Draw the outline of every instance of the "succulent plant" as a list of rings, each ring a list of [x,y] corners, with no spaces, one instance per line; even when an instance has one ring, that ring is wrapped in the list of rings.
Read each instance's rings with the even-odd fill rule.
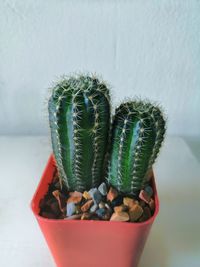
[[[152,166],[159,152],[165,133],[165,121],[159,107],[148,102],[138,101],[134,101],[132,102],[127,102],[120,105],[116,110],[113,121],[111,139],[109,162],[107,179],[109,183],[123,193],[128,194],[137,194],[144,186],[147,180],[149,171],[152,169]]]
[[[52,145],[59,174],[64,184],[71,191],[83,191],[99,185],[103,177],[104,161],[108,143],[110,124],[110,100],[109,91],[105,84],[94,77],[81,75],[73,77],[65,78],[54,86],[53,91],[48,104],[51,133]]]

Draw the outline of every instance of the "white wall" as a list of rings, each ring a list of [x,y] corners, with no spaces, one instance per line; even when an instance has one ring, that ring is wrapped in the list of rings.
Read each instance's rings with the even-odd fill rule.
[[[115,97],[114,104],[125,97],[137,95],[159,101],[165,108],[168,115],[168,133],[178,135],[200,137],[200,1],[190,0],[186,1],[154,0],[131,0],[83,1],[51,0],[47,1],[31,0],[1,0],[0,6],[0,134],[40,134],[47,133],[48,125],[47,121],[45,100],[47,96],[47,89],[55,79],[62,74],[77,71],[91,71],[102,75],[112,86]]]

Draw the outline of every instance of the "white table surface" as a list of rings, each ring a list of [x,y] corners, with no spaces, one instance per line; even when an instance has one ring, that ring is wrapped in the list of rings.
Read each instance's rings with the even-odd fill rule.
[[[166,141],[155,168],[155,173],[160,201],[160,213],[153,226],[143,254],[139,267],[200,267],[200,164],[184,141],[180,138],[170,137]],[[0,137],[0,177],[1,181],[0,200],[0,267],[53,267],[55,265],[46,244],[38,225],[29,207],[30,202],[48,158],[51,151],[50,141],[48,137]]]

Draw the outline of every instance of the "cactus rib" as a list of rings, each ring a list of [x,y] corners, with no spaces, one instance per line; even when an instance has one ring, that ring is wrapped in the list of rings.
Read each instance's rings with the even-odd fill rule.
[[[115,187],[121,192],[130,194],[132,193],[136,194],[145,184],[147,177],[147,171],[151,168],[157,156],[162,142],[165,129],[165,122],[161,112],[158,107],[154,107],[151,103],[147,103],[140,101],[133,102],[122,103],[116,110],[113,122],[112,133],[112,138],[107,178],[109,183]]]
[[[72,77],[63,80],[54,87],[52,95],[49,101],[49,113],[51,133],[53,149],[60,176],[68,189],[82,191],[90,189],[92,187],[98,186],[101,181],[103,173],[103,166],[108,140],[110,125],[110,111],[109,92],[107,88],[104,84],[94,77],[80,75],[76,77]]]

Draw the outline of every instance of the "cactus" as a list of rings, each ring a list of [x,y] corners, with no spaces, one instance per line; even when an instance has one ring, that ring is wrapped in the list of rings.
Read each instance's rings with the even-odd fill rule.
[[[110,152],[107,177],[108,183],[115,187],[121,192],[125,194],[132,194],[136,195],[144,186],[147,180],[149,171],[152,169],[152,166],[159,152],[165,133],[165,121],[159,107],[155,106],[148,102],[138,101],[134,101],[121,104],[116,110],[113,122],[112,128]]]
[[[70,191],[83,191],[99,185],[103,176],[103,172],[104,160],[108,143],[110,124],[110,100],[109,91],[105,84],[94,77],[80,75],[80,76],[65,78],[60,82],[56,84],[54,88],[48,104],[52,144],[54,154],[60,178]]]

